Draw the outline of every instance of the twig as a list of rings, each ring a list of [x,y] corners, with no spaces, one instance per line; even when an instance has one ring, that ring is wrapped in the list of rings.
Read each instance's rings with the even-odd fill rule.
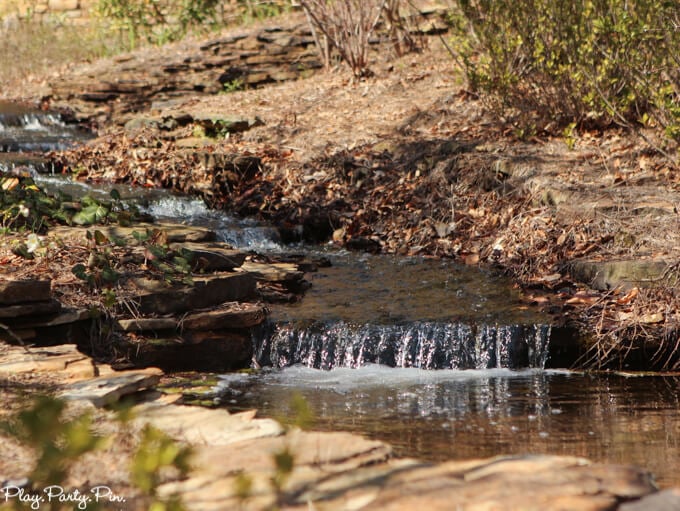
[[[26,352],[30,352],[29,348],[21,338],[13,332],[11,328],[3,323],[0,323],[0,329],[4,330],[6,334],[16,341],[19,345],[23,347]]]

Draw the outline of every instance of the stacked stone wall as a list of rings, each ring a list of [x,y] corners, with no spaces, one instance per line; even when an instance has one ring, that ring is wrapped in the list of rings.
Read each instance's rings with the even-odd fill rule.
[[[33,18],[37,20],[42,20],[49,17],[65,21],[70,21],[74,23],[82,22],[86,22],[92,9],[97,0],[0,0],[0,16],[4,18],[8,17],[29,18]]]

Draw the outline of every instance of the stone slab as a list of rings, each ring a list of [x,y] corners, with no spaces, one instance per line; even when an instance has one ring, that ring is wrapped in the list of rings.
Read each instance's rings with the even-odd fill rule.
[[[281,435],[284,431],[281,425],[272,419],[252,419],[248,416],[234,415],[223,409],[210,409],[187,406],[150,403],[136,408],[136,416],[135,420],[142,424],[149,423],[177,439],[198,446],[209,446],[209,450],[247,440],[260,439]]]
[[[173,244],[170,246],[173,250],[186,252],[190,259],[191,265],[196,269],[206,271],[229,271],[241,266],[245,261],[247,254],[234,249],[225,244],[219,243],[209,243],[201,244],[188,242],[180,244]]]
[[[304,272],[300,271],[295,263],[266,263],[247,261],[241,265],[240,270],[251,273],[259,280],[270,282],[286,282],[302,280],[304,276]]]
[[[259,304],[233,302],[214,310],[192,313],[183,318],[181,324],[183,329],[194,330],[209,330],[243,328],[248,328],[260,324],[266,319],[267,313],[267,308]]]
[[[267,311],[266,307],[259,304],[235,302],[229,302],[216,309],[191,313],[181,318],[170,317],[121,319],[116,322],[116,328],[121,331],[128,332],[155,332],[167,330],[214,330],[248,328],[260,324],[266,319]]]
[[[37,316],[59,312],[61,309],[61,303],[56,300],[39,301],[28,303],[3,306],[0,306],[0,319],[10,319],[25,316]]]
[[[241,273],[222,273],[204,277],[194,277],[192,286],[177,285],[168,287],[164,282],[147,279],[134,279],[133,282],[139,291],[136,301],[138,311],[143,314],[153,313],[158,314],[170,314],[212,307],[228,302],[253,300],[256,296],[256,280],[251,274]]]
[[[649,474],[638,468],[612,465],[592,465],[585,459],[554,456],[520,456],[487,460],[476,467],[465,467],[466,462],[452,462],[426,468],[404,471],[389,479],[371,504],[371,508],[389,511],[398,511],[420,508],[436,511],[453,509],[516,510],[542,511],[551,510],[607,511],[616,508],[617,503],[623,500],[640,498],[653,493],[656,489]]]
[[[20,328],[42,328],[66,325],[90,319],[91,317],[90,311],[83,309],[72,310],[62,309],[62,311],[54,314],[37,317],[19,317],[10,322],[10,326]]]
[[[68,400],[86,400],[98,407],[105,406],[117,402],[121,397],[135,393],[158,384],[162,373],[159,369],[150,368],[143,371],[125,371],[109,375],[77,382],[69,385],[59,394],[60,398]]]
[[[178,326],[178,320],[174,318],[136,318],[132,319],[122,319],[117,321],[115,325],[118,330],[126,332],[153,332],[165,330],[175,330]]]
[[[23,303],[40,302],[45,302],[50,300],[51,296],[51,280],[18,280],[7,278],[0,278],[0,305],[11,305]]]
[[[215,231],[202,227],[168,223],[140,223],[129,227],[125,227],[117,225],[101,226],[87,227],[89,228],[79,227],[59,226],[50,230],[50,235],[60,237],[74,237],[85,240],[87,231],[95,229],[100,231],[109,238],[115,237],[124,239],[128,241],[132,244],[137,243],[132,233],[136,232],[140,234],[157,230],[162,231],[166,235],[168,243],[177,242],[207,242],[216,240],[217,235]]]
[[[663,281],[664,275],[670,267],[670,262],[659,260],[630,260],[608,261],[595,261],[581,260],[570,262],[569,267],[569,273],[574,280],[584,283],[597,290],[606,291],[620,286],[624,289],[630,289],[634,287],[649,288],[668,283]],[[671,283],[673,286],[678,282]]]
[[[680,489],[675,489],[665,490],[646,496],[639,500],[634,502],[624,503],[619,507],[619,511],[676,511],[680,510]]]
[[[97,374],[97,370],[89,357],[79,352],[75,344],[68,344],[52,347],[23,349],[19,347],[12,347],[9,351],[2,353],[0,364],[0,375],[13,375],[25,373],[33,374],[37,373],[53,375],[59,380],[76,380],[84,378],[92,378]]]

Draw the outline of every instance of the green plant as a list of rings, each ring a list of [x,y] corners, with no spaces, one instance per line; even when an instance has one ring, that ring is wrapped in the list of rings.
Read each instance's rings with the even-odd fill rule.
[[[568,126],[605,128],[613,123],[637,130],[642,122],[658,127],[672,142],[677,143],[680,132],[680,108],[678,104],[680,89],[680,33],[677,29],[679,17],[676,3],[665,0],[580,0],[568,3],[545,0],[457,0],[458,8],[451,13],[450,20],[456,34],[453,41],[454,54],[466,73],[469,87],[474,91],[490,93],[491,104],[517,125],[534,123],[547,130],[556,132]]]
[[[147,424],[142,431],[140,442],[132,462],[131,471],[131,478],[133,483],[153,499],[152,504],[148,508],[152,511],[180,511],[185,509],[178,496],[172,496],[167,499],[159,499],[156,491],[161,481],[163,472],[169,469],[177,471],[182,478],[190,471],[190,461],[193,451],[191,447],[181,445],[160,430]]]
[[[178,280],[188,284],[192,283],[191,275],[192,271],[190,262],[191,258],[191,253],[184,249],[174,250],[168,245],[167,236],[164,231],[156,229],[147,229],[143,232],[133,230],[132,235],[144,248],[145,265],[150,264],[154,268],[162,273],[164,279],[169,285],[178,281]]]
[[[80,279],[86,281],[91,288],[98,288],[104,285],[110,286],[119,281],[120,274],[115,268],[115,259],[112,254],[112,242],[100,230],[86,232],[90,253],[87,264],[78,263],[72,269],[72,273]],[[109,301],[115,303],[115,297],[109,297]]]
[[[103,448],[111,439],[93,433],[93,420],[90,413],[79,414],[71,418],[65,417],[66,402],[46,395],[35,399],[33,405],[2,424],[2,429],[36,452],[36,462],[30,477],[32,487],[26,489],[13,487],[4,489],[5,502],[11,500],[11,509],[51,509],[97,509],[101,501],[122,502],[123,498],[102,490],[103,486],[92,488],[90,492],[66,491],[63,486],[70,468],[86,454]],[[130,467],[130,480],[151,500],[147,508],[152,511],[181,511],[185,508],[177,494],[166,499],[158,497],[157,488],[166,474],[185,477],[191,468],[189,463],[193,452],[192,448],[178,443],[161,431],[147,424],[142,430]],[[129,438],[131,433],[129,425],[134,413],[129,402],[114,407],[117,412],[116,418],[121,424],[123,438]],[[66,494],[71,498],[62,500],[58,496]]]
[[[180,39],[185,36],[190,29],[205,26],[218,26],[217,7],[220,0],[183,0],[175,2],[169,1],[125,0],[98,0],[95,11],[103,19],[108,20],[112,28],[120,33],[122,38],[126,38],[130,48],[134,48],[142,41],[157,45],[163,44]]]
[[[2,425],[4,430],[35,450],[37,459],[30,478],[37,485],[59,485],[64,481],[70,467],[84,454],[101,448],[104,444],[104,438],[92,433],[92,417],[88,412],[69,419],[64,416],[65,402],[51,397],[44,396],[36,398],[32,406],[26,410],[19,413],[16,418]]]
[[[275,495],[275,502],[272,509],[276,510],[285,505],[286,501],[285,485],[293,471],[295,467],[295,455],[286,441],[283,447],[272,454],[272,460],[274,467],[274,472],[269,479],[269,484]],[[314,416],[308,402],[300,392],[294,392],[290,400],[290,413],[285,417],[279,418],[285,429],[297,428],[304,429],[310,427],[314,421]],[[240,472],[234,480],[234,491],[239,500],[243,505],[250,498],[254,484],[253,478],[248,473]]]
[[[244,89],[245,82],[242,79],[236,78],[232,80],[224,83],[222,91],[224,93],[229,93],[239,91]]]
[[[5,176],[0,179],[0,214],[2,218],[2,228],[7,231],[14,231],[23,229],[35,232],[40,232],[45,230],[49,223],[50,218],[65,219],[64,213],[60,206],[59,201],[47,195],[34,184],[33,180],[27,177]]]
[[[278,0],[237,0],[242,12],[241,17],[241,24],[247,24],[257,20],[261,20],[277,16],[289,10],[291,6],[290,2]]]

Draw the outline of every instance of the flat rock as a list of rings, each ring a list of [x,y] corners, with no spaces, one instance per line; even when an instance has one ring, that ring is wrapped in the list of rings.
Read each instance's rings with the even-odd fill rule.
[[[281,435],[283,431],[282,426],[274,420],[268,419],[253,419],[248,416],[231,414],[223,409],[210,409],[187,406],[150,403],[136,408],[135,420],[141,423],[149,423],[177,439],[198,446],[209,446],[209,450],[243,441]]]
[[[0,318],[15,318],[23,316],[36,316],[55,313],[61,310],[61,303],[56,300],[49,300],[47,301],[37,301],[29,303],[10,305],[0,307]]]
[[[624,289],[629,289],[634,287],[649,288],[668,282],[663,280],[665,274],[671,266],[667,261],[652,260],[591,261],[584,260],[580,261],[573,261],[569,266],[569,272],[573,279],[586,284],[594,289],[602,291],[613,289],[620,286]]]
[[[131,244],[136,243],[133,233],[145,234],[147,232],[162,231],[165,235],[168,242],[203,242],[214,241],[217,236],[215,231],[209,229],[196,226],[187,226],[179,224],[163,223],[154,224],[148,223],[140,223],[133,226],[127,227],[116,225],[110,225],[96,226],[87,228],[83,227],[76,227],[62,226],[56,227],[50,230],[50,234],[59,237],[74,237],[82,239],[86,239],[86,231],[95,229],[100,231],[109,238],[120,238],[129,241]]]
[[[367,439],[348,433],[322,433],[293,430],[284,436],[239,442],[225,446],[199,448],[194,459],[194,471],[188,480],[161,486],[160,493],[168,496],[176,492],[180,493],[190,509],[239,509],[239,503],[236,493],[236,475],[240,473],[247,475],[253,481],[253,495],[247,501],[246,509],[270,509],[273,503],[274,495],[271,489],[271,479],[275,474],[274,456],[287,449],[294,457],[295,469],[286,482],[285,493],[291,503],[302,503],[305,510],[313,502],[309,497],[313,495],[325,504],[323,509],[349,509],[345,507],[325,507],[326,499],[339,494],[355,485],[360,488],[393,471],[393,467],[382,465],[390,455],[391,449],[384,443]],[[325,488],[313,493],[321,484]],[[400,467],[413,462],[400,462]]]
[[[452,462],[430,467],[424,467],[401,472],[387,480],[371,504],[371,509],[391,511],[415,509],[421,507],[429,511],[457,509],[502,510],[523,510],[540,511],[544,510],[605,511],[616,509],[616,504],[622,500],[639,498],[652,493],[656,490],[649,474],[639,469],[613,465],[593,465],[584,459],[555,456],[524,456],[520,457],[486,460],[471,466],[469,462]]]
[[[18,280],[7,278],[0,278],[0,305],[11,305],[23,303],[40,302],[46,302],[50,300],[51,296],[51,280]]]
[[[304,276],[304,272],[300,271],[295,263],[265,263],[246,261],[241,266],[239,270],[253,274],[259,280],[270,282],[286,282],[302,280]]]
[[[79,352],[74,344],[63,345],[43,348],[32,348],[28,350],[18,347],[12,347],[7,351],[2,353],[2,358],[0,364],[0,375],[12,375],[24,373],[39,373],[53,375],[62,380],[75,380],[94,377],[97,371],[90,358]]]
[[[340,473],[366,465],[370,465],[385,461],[390,457],[392,450],[390,446],[380,441],[367,439],[358,435],[344,432],[310,432],[293,429],[283,436],[271,437],[239,442],[206,450],[202,450],[196,458],[197,464],[196,475],[207,474],[215,476],[225,476],[245,470],[260,471],[272,470],[272,456],[286,448],[295,456],[296,466],[312,465],[317,466],[327,473],[335,472]]]
[[[143,314],[151,313],[162,314],[170,314],[212,307],[228,302],[253,300],[256,296],[256,282],[254,277],[247,273],[240,272],[236,273],[224,273],[203,277],[194,277],[192,286],[180,285],[168,286],[163,282],[147,279],[134,279],[133,283],[139,291],[136,301],[138,302],[138,311]]]
[[[7,323],[14,328],[42,328],[66,325],[90,319],[91,315],[89,311],[84,309],[78,309],[74,310],[66,309],[62,309],[59,313],[44,315],[37,317],[30,316],[18,317]]]
[[[153,367],[142,371],[125,371],[110,375],[80,381],[69,385],[59,394],[60,398],[68,400],[86,400],[92,402],[95,406],[100,407],[115,403],[122,397],[153,386],[159,383],[162,371]]]
[[[233,302],[222,306],[218,309],[214,310],[198,312],[190,314],[183,318],[182,323],[182,328],[192,330],[211,330],[235,328],[248,328],[260,324],[266,319],[267,311],[266,307],[258,304]]]
[[[126,332],[153,332],[167,330],[176,330],[178,326],[178,320],[175,318],[171,318],[164,317],[162,318],[145,318],[123,319],[118,320],[115,325],[118,330]]]
[[[232,248],[227,245],[220,243],[207,243],[201,244],[188,242],[180,244],[179,243],[170,245],[173,250],[182,251],[188,255],[191,264],[194,268],[205,271],[229,271],[241,266],[244,262],[247,254]]]
[[[619,511],[676,511],[680,510],[680,489],[675,489],[665,490],[646,496],[639,500],[634,502],[624,503],[619,507]]]
[[[154,332],[166,330],[213,330],[247,328],[260,324],[266,319],[267,308],[258,304],[235,302],[222,304],[218,309],[194,312],[181,318],[168,317],[156,318],[144,318],[122,319],[116,322],[116,329],[127,332]]]

